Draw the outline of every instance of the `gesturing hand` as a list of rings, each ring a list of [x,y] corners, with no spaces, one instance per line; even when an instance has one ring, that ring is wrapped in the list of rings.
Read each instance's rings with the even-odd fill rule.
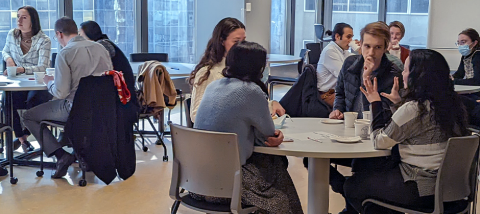
[[[377,78],[375,77],[373,81],[374,82],[373,85],[369,79],[364,79],[364,83],[366,90],[361,87],[360,88],[360,89],[370,103],[377,101],[381,101],[380,95],[379,95],[378,91],[377,82]]]
[[[383,92],[382,91],[381,96],[385,97],[391,101],[392,103],[397,104],[400,102],[401,102],[401,98],[399,94],[399,82],[398,77],[394,77],[394,83],[391,90],[391,93],[389,94]]]

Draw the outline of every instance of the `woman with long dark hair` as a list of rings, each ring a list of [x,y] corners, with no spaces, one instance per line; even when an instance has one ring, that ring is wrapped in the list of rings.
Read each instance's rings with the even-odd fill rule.
[[[403,80],[405,84],[405,94],[400,98],[398,78],[396,78],[391,94],[381,94],[400,106],[393,115],[388,125],[382,116],[380,96],[376,88],[377,84],[375,79],[373,85],[370,81],[364,80],[366,89],[360,88],[371,104],[373,117],[371,138],[376,149],[387,149],[393,147],[392,156],[383,163],[377,162],[373,163],[367,159],[356,159],[353,169],[354,175],[347,180],[344,187],[347,200],[353,205],[358,212],[367,213],[396,213],[374,205],[361,206],[364,199],[373,198],[407,207],[433,208],[436,177],[449,138],[469,135],[467,127],[467,114],[459,96],[454,90],[454,83],[449,77],[450,69],[444,57],[439,53],[433,50],[423,49],[417,49],[412,51],[407,59],[403,73]]]
[[[112,60],[113,69],[122,72],[126,83],[129,90],[132,95],[135,95],[135,80],[131,66],[126,56],[116,44],[112,41],[111,41],[107,35],[103,33],[99,25],[94,21],[87,21],[80,24],[79,35],[83,37],[88,40],[96,42],[104,46],[109,53]],[[133,103],[138,107],[137,96],[131,96],[131,103]]]
[[[457,70],[453,75],[454,80],[455,84],[462,85],[480,85],[480,37],[478,32],[475,29],[469,28],[464,30],[458,35],[458,39],[456,44],[461,55],[462,55],[460,64]],[[477,96],[473,98],[479,99],[480,97]]]
[[[3,59],[6,63],[7,67],[16,67],[16,71],[17,75],[22,74],[33,74],[33,72],[46,72],[46,68],[48,68],[50,63],[51,42],[49,37],[41,30],[39,15],[35,8],[28,6],[22,6],[17,11],[17,28],[10,30],[7,36],[5,45],[2,54]],[[31,134],[27,129],[23,129],[17,109],[29,109],[33,107],[46,102],[52,99],[52,95],[46,90],[41,91],[24,91],[12,92],[13,123],[12,127],[17,138],[14,140],[15,150],[22,145],[23,152],[33,151],[33,147],[26,138]],[[10,101],[3,99],[2,105],[8,105]],[[6,69],[3,74],[6,75]]]
[[[246,39],[245,25],[237,19],[228,17],[221,20],[215,27],[212,36],[207,45],[207,47],[200,61],[190,75],[189,82],[193,89],[191,99],[191,118],[192,122],[196,121],[197,110],[204,95],[205,90],[210,83],[223,77],[222,72],[225,67],[225,57],[232,46],[238,42]],[[277,113],[281,116],[286,112],[279,103],[275,101],[271,101],[269,105],[272,107],[271,112],[273,114]]]
[[[242,201],[243,205],[253,205],[268,213],[303,213],[299,199],[293,183],[288,173],[286,157],[280,156],[253,153],[254,145],[261,146],[279,146],[283,140],[282,132],[274,129],[274,125],[270,115],[267,100],[267,88],[261,80],[266,64],[266,50],[257,43],[243,41],[233,45],[226,58],[226,66],[222,73],[225,77],[213,82],[207,87],[202,101],[198,109],[197,119],[194,127],[200,129],[221,132],[237,133],[238,138],[240,158],[243,170],[243,184]],[[229,203],[229,199],[221,198],[214,198],[191,193],[192,197],[198,200],[205,200],[212,203]]]

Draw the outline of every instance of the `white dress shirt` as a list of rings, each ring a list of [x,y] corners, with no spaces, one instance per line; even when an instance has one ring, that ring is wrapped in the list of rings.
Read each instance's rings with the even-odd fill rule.
[[[354,54],[350,53],[348,50],[344,50],[333,41],[331,41],[323,50],[320,57],[318,64],[317,71],[317,87],[319,91],[325,92],[330,89],[334,89],[336,85],[338,76],[343,65],[345,59],[349,56]]]

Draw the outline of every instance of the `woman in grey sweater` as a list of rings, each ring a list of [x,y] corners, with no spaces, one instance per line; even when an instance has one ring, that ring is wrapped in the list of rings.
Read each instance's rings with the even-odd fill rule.
[[[450,69],[444,57],[436,51],[425,49],[418,49],[412,51],[406,61],[403,77],[405,92],[401,98],[398,92],[399,88],[398,78],[395,79],[391,94],[381,93],[395,104],[401,104],[392,117],[390,122],[384,121],[383,113],[375,77],[373,86],[370,81],[364,80],[365,89],[360,88],[372,105],[372,114],[373,118],[371,139],[376,149],[387,149],[393,147],[391,158],[374,162],[369,159],[355,159],[352,169],[354,175],[345,182],[344,189],[347,200],[361,213],[398,213],[370,204],[362,206],[363,199],[372,198],[406,207],[423,208],[433,208],[436,178],[449,138],[469,135],[467,127],[467,114],[459,96],[454,90],[454,83],[449,77]]]
[[[246,205],[253,205],[268,213],[303,213],[297,193],[292,181],[287,171],[288,162],[285,157],[253,153],[254,146],[278,146],[283,140],[283,135],[279,130],[275,130],[269,110],[267,99],[267,88],[261,80],[266,63],[266,50],[257,43],[243,41],[233,45],[226,58],[226,67],[223,71],[224,78],[214,81],[207,87],[197,113],[195,128],[212,131],[236,133],[238,137],[240,157],[243,170],[243,182],[242,203]],[[205,200],[216,203],[229,203],[229,199],[221,198],[214,198],[191,193],[192,197],[199,200]]]

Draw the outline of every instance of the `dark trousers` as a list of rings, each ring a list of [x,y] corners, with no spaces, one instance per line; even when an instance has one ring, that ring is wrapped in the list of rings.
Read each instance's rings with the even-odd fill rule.
[[[47,102],[52,99],[53,96],[46,90],[40,91],[21,91],[11,92],[12,96],[12,102],[11,106],[13,111],[12,118],[12,127],[16,137],[21,137],[25,135],[30,135],[30,132],[22,127],[21,121],[18,112],[19,109],[29,109],[43,103]],[[2,108],[4,111],[6,110],[5,105],[10,104],[10,100],[6,100],[4,95],[2,98]]]
[[[399,213],[370,203],[362,207],[362,202],[367,199],[374,199],[386,202],[391,204],[408,208],[433,208],[434,204],[434,195],[430,196],[420,197],[418,191],[416,182],[412,181],[405,182],[401,173],[398,162],[389,158],[369,158],[365,159],[354,159],[354,168],[360,170],[355,170],[353,176],[346,180],[344,186],[345,196],[350,204],[360,213]],[[372,165],[373,162],[379,165]]]

